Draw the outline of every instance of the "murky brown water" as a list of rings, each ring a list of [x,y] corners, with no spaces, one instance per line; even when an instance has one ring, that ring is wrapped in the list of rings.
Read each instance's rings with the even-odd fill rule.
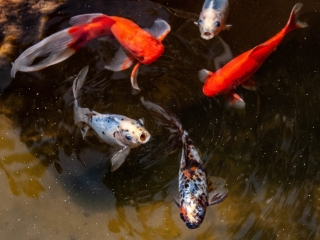
[[[48,8],[33,7],[32,3],[23,5],[17,0],[12,7],[1,1],[8,13],[5,20],[1,17],[0,120],[0,188],[1,197],[0,216],[0,239],[231,239],[320,239],[319,219],[320,177],[320,137],[319,132],[320,70],[320,4],[314,0],[305,1],[300,19],[310,24],[308,28],[295,30],[287,35],[284,40],[255,75],[259,91],[238,90],[246,102],[246,110],[227,110],[222,95],[210,100],[201,93],[202,83],[197,80],[197,72],[203,68],[215,71],[214,59],[224,51],[221,39],[230,46],[231,53],[235,56],[270,38],[284,26],[295,2],[290,0],[250,1],[230,1],[230,14],[227,22],[233,25],[232,30],[220,32],[219,37],[209,41],[201,40],[198,28],[192,23],[200,12],[203,1],[82,1],[71,0],[64,2],[51,0]],[[158,17],[167,21],[173,29],[163,42],[166,48],[164,55],[152,65],[140,67],[138,80],[143,92],[139,95],[131,95],[130,70],[114,73],[104,69],[105,58],[112,56],[113,47],[106,42],[94,40],[67,60],[38,72],[17,74],[15,79],[10,78],[10,64],[23,50],[39,41],[39,36],[47,36],[67,27],[70,17],[80,14],[97,12],[130,18],[143,27],[150,27]],[[209,207],[204,221],[199,229],[189,231],[181,220],[174,199],[178,191],[178,173],[180,152],[168,140],[170,132],[157,126],[150,114],[140,103],[140,96],[168,107],[175,112],[194,141],[203,157],[208,174],[226,178],[229,196],[223,203]],[[149,143],[131,151],[127,161],[116,171],[111,173],[109,160],[113,150],[93,137],[83,141],[79,129],[73,124],[73,99],[71,87],[74,76],[87,64],[90,68],[81,104],[100,112],[111,112],[137,119],[143,117],[152,137]],[[28,28],[37,29],[35,34]]]

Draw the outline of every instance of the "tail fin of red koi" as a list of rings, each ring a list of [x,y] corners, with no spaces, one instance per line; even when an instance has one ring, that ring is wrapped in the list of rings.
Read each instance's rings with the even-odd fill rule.
[[[288,32],[297,28],[303,28],[308,27],[308,24],[304,22],[300,22],[298,19],[299,14],[301,9],[303,5],[304,4],[298,3],[296,4],[295,4],[292,10],[288,21],[285,28],[285,33],[289,33]]]
[[[110,26],[116,22],[108,16],[101,14],[85,14],[71,18],[70,23],[75,26],[69,28],[56,33],[44,39],[40,42],[24,51],[14,62],[11,72],[11,76],[14,77],[17,71],[28,72],[37,71],[60,62],[66,59],[76,52],[80,48],[82,47],[93,38],[104,36],[110,34]],[[99,23],[93,27],[87,27],[87,24],[94,23]],[[37,63],[33,64],[37,57],[39,60]]]
[[[72,40],[72,36],[68,33],[68,29],[64,29],[66,30],[61,31],[50,36],[44,39],[40,42],[24,51],[15,61],[11,70],[11,77],[15,77],[16,72],[20,71],[24,72],[28,72],[40,70],[51,65],[58,63],[64,60],[76,52],[74,49],[68,47],[68,45]],[[32,65],[36,58],[44,58],[36,64]]]

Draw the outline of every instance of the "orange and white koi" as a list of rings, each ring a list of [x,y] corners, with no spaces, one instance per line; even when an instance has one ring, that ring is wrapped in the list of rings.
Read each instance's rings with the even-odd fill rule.
[[[200,80],[204,82],[203,91],[204,94],[209,97],[215,96],[223,92],[227,92],[227,98],[230,105],[236,108],[244,108],[245,104],[241,97],[233,91],[233,88],[241,84],[244,88],[251,89],[255,89],[254,83],[250,79],[263,63],[266,59],[277,47],[288,32],[297,28],[303,28],[308,26],[308,24],[297,20],[302,4],[297,2],[293,8],[288,21],[285,27],[273,37],[265,42],[246,52],[236,57],[214,73],[204,69],[200,70],[198,75]]]
[[[114,71],[120,71],[128,68],[137,60],[138,62],[133,69],[131,76],[131,80],[133,88],[140,90],[137,84],[137,75],[140,64],[151,64],[161,56],[164,51],[164,47],[161,42],[170,31],[170,25],[165,21],[160,19],[156,20],[152,28],[148,29],[143,29],[133,22],[127,19],[115,16],[109,16],[100,13],[88,14],[71,17],[70,24],[74,26],[58,32],[44,39],[35,45],[24,51],[14,62],[11,72],[11,76],[14,77],[17,71],[28,72],[37,71],[62,61],[73,55],[76,51],[88,43],[91,39],[112,35],[124,47],[119,49],[114,58],[105,68]],[[44,58],[37,63],[33,64],[34,60],[38,58]]]
[[[161,107],[149,101],[145,101],[142,97],[142,103],[147,109],[153,113],[153,115],[157,120],[159,125],[161,125],[167,128],[181,138],[182,148],[182,154],[180,162],[179,177],[179,196],[174,200],[180,209],[180,217],[185,223],[188,228],[193,229],[198,228],[203,221],[206,213],[207,206],[220,203],[228,196],[228,190],[222,187],[225,185],[225,180],[220,178],[214,177],[207,178],[203,163],[187,131],[183,130],[181,123],[177,119],[171,111],[165,110]]]

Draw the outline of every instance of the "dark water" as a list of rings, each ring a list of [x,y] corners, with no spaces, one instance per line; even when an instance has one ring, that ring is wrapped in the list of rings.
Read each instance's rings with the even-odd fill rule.
[[[219,37],[208,41],[201,39],[198,28],[193,24],[201,10],[203,1],[80,1],[72,0],[62,3],[53,13],[47,14],[42,37],[47,36],[67,27],[70,17],[81,14],[98,12],[129,18],[143,27],[150,27],[157,18],[165,19],[173,29],[164,41],[165,53],[153,65],[142,66],[139,72],[138,81],[142,91],[139,95],[131,95],[130,70],[114,73],[104,69],[104,65],[116,49],[108,42],[94,40],[64,62],[33,73],[18,73],[15,79],[9,78],[10,64],[25,49],[40,40],[29,38],[17,38],[14,52],[1,67],[0,126],[0,191],[2,196],[0,238],[7,239],[188,239],[319,239],[320,167],[318,163],[320,144],[319,114],[320,90],[319,58],[320,48],[320,4],[313,0],[305,1],[299,18],[309,24],[309,28],[296,30],[288,34],[280,45],[254,76],[259,90],[252,92],[239,87],[237,91],[246,102],[246,110],[227,109],[223,96],[209,99],[202,94],[202,83],[198,81],[197,72],[203,68],[215,71],[215,59],[225,51],[222,40],[228,45],[234,57],[275,35],[287,22],[294,1],[231,1],[228,22],[233,25],[232,30],[220,32]],[[188,230],[179,217],[179,210],[174,203],[174,198],[177,194],[180,153],[169,139],[169,131],[158,126],[139,100],[140,96],[169,108],[178,116],[202,155],[208,175],[218,176],[226,179],[229,196],[223,203],[208,208],[206,218],[198,230]],[[147,144],[132,150],[125,163],[116,171],[111,174],[109,160],[113,153],[113,149],[94,138],[83,140],[79,130],[73,123],[73,99],[71,87],[75,75],[87,64],[90,68],[81,99],[82,105],[103,113],[107,112],[125,115],[135,119],[144,118],[146,127],[153,136]],[[28,24],[27,20],[21,28],[26,35]]]

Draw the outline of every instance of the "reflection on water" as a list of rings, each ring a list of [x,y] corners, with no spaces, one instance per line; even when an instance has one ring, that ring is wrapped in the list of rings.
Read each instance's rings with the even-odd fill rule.
[[[18,73],[15,79],[9,79],[11,58],[4,57],[5,64],[1,65],[0,128],[0,192],[2,193],[0,239],[46,239],[52,238],[89,239],[275,239],[319,239],[319,184],[320,180],[319,153],[319,127],[318,104],[320,99],[319,48],[319,7],[314,0],[303,4],[301,20],[308,22],[309,28],[296,30],[289,34],[254,76],[259,90],[254,92],[239,88],[238,93],[246,100],[246,110],[226,109],[222,95],[210,100],[201,93],[202,83],[197,80],[197,73],[202,67],[213,71],[231,58],[271,37],[283,27],[295,1],[271,1],[265,2],[231,1],[228,22],[232,23],[233,29],[219,33],[219,37],[209,41],[201,39],[193,18],[200,12],[203,1],[130,1],[82,1],[68,0],[46,17],[42,35],[47,36],[66,27],[71,16],[85,13],[98,12],[130,18],[143,27],[150,27],[155,19],[160,17],[169,22],[173,29],[164,41],[166,49],[164,55],[153,64],[140,67],[138,79],[144,98],[169,108],[176,113],[202,155],[208,175],[218,176],[226,179],[229,195],[223,204],[208,208],[205,220],[199,229],[188,230],[179,217],[179,210],[173,200],[178,193],[178,175],[180,151],[167,130],[159,127],[140,102],[140,95],[131,95],[130,70],[114,73],[103,68],[105,61],[115,50],[113,45],[103,41],[92,41],[68,60],[38,72],[30,73]],[[111,173],[109,160],[113,153],[111,148],[93,138],[83,140],[80,132],[73,122],[73,99],[71,87],[74,76],[87,64],[90,68],[81,98],[81,105],[103,113],[118,113],[135,119],[144,118],[146,127],[152,136],[148,144],[132,150],[126,162],[116,171]],[[15,58],[25,49],[39,40],[18,38],[15,42],[17,49],[9,53]],[[17,22],[19,28],[26,30],[30,22]],[[14,21],[2,22],[1,29],[5,28]],[[5,31],[1,41],[9,36]]]
[[[45,166],[41,164],[35,156],[28,152],[28,149],[20,142],[18,133],[11,127],[9,119],[1,116],[0,121],[0,136],[3,136],[0,140],[0,144],[1,148],[0,153],[1,158],[0,163],[1,172],[4,173],[7,178],[10,189],[13,194],[18,196],[23,193],[27,195],[28,197],[37,198],[41,192],[45,190],[39,180],[45,172],[46,168]]]

